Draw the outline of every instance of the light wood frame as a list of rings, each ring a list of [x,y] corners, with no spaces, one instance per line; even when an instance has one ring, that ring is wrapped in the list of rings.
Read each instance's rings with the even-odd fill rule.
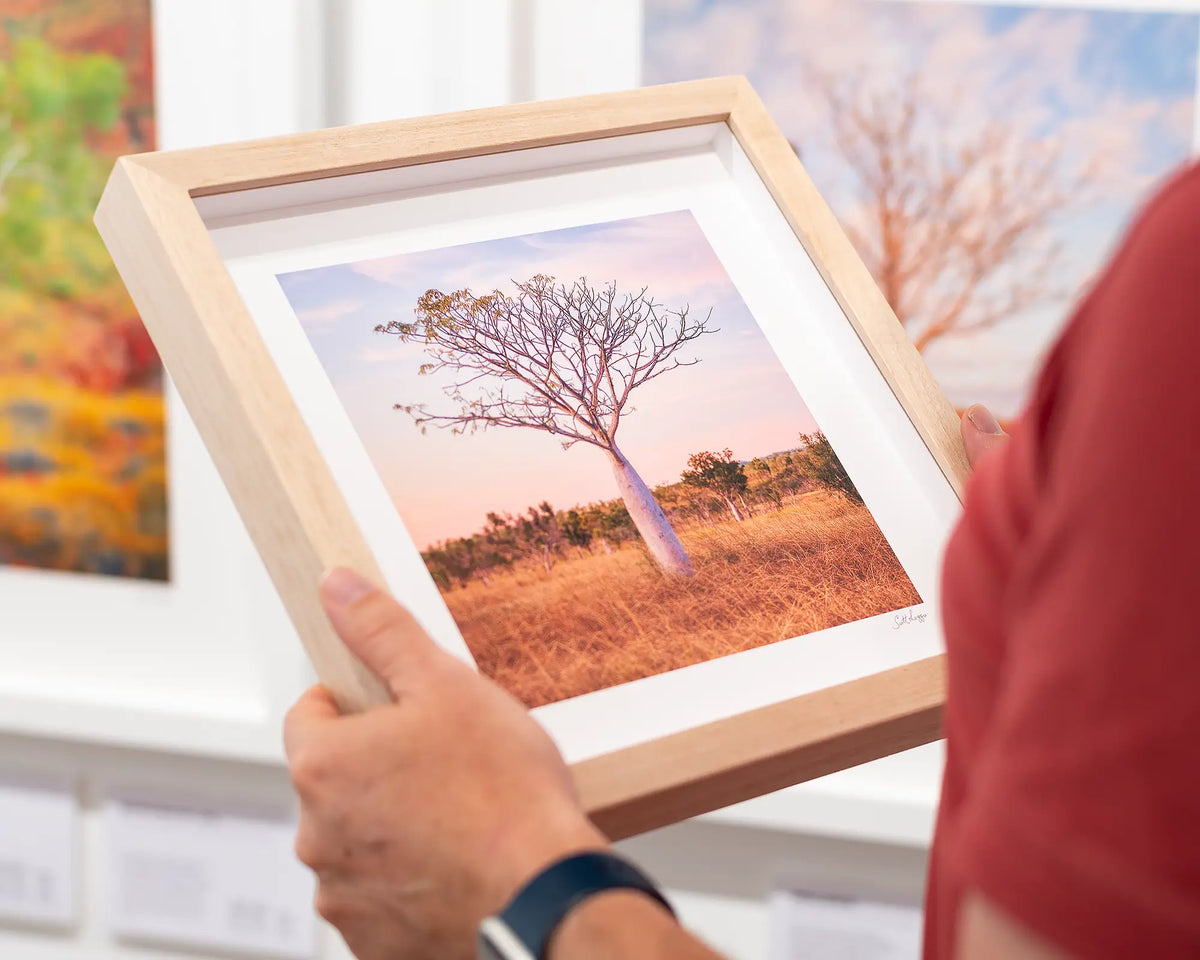
[[[385,689],[340,644],[319,605],[315,585],[322,572],[338,564],[353,567],[383,583],[377,563],[206,229],[193,198],[267,186],[715,122],[727,123],[955,492],[960,494],[967,471],[955,414],[796,156],[744,78],[722,78],[626,92],[337,129],[226,146],[126,157],[117,163],[96,215],[96,223],[251,533],[319,676],[345,707],[356,710],[387,699]],[[595,822],[613,838],[631,835],[930,741],[939,735],[944,686],[942,657],[933,657],[578,763],[573,768],[584,803]]]

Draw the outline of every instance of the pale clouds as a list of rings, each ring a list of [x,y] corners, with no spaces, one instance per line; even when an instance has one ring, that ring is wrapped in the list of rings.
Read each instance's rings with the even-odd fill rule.
[[[1052,161],[1053,181],[1069,199],[1042,234],[1024,241],[1024,253],[1055,244],[1064,250],[1062,285],[1079,291],[1090,282],[1134,208],[1189,152],[1196,122],[1195,58],[1198,17],[904,0],[646,0],[645,81],[662,82],[725,73],[747,74],[842,221],[869,236],[873,207],[852,166],[846,163],[831,117],[831,92],[858,105],[900,103],[899,84],[910,84],[918,110],[912,131],[934,183],[959,153],[981,142],[981,131],[1004,131],[996,152],[1009,172]],[[990,331],[937,344],[926,355],[937,377],[957,403],[971,402],[983,389],[1010,414],[1018,406],[1043,348],[1052,338],[1069,306],[1065,301],[1034,309]],[[968,183],[968,191],[986,192],[987,183]]]
[[[360,298],[344,297],[335,300],[306,308],[297,314],[299,320],[306,325],[318,325],[334,323],[359,310],[365,305]]]
[[[356,357],[364,364],[396,364],[408,361],[425,362],[428,358],[427,349],[424,343],[418,340],[405,341],[398,337],[388,337],[382,346],[372,346],[361,349]]]
[[[1086,58],[1103,59],[1114,40],[1095,28],[1089,12],[1032,11],[1004,29],[989,28],[987,8],[972,4],[864,2],[860,0],[742,0],[704,5],[648,1],[652,16],[646,43],[648,82],[722,73],[749,74],[789,138],[802,141],[824,132],[828,105],[814,77],[869,76],[873,81],[865,87],[884,93],[903,77],[916,73],[924,107],[944,131],[959,130],[965,135],[987,119],[1002,117],[1031,140],[1061,138],[1075,162],[1119,151],[1106,168],[1137,171],[1148,162],[1144,147],[1161,139],[1163,125],[1188,140],[1193,110],[1180,101],[1166,104],[1152,95],[1119,94],[1096,84],[1083,68]],[[1089,120],[1065,128],[1057,121],[1072,116]]]
[[[1165,124],[1169,135],[1176,137],[1182,141],[1191,141],[1193,145],[1193,154],[1200,154],[1200,110],[1194,97],[1181,97],[1174,101],[1168,109],[1165,119]]]
[[[599,225],[595,239],[580,239],[576,231],[553,232],[508,239],[501,243],[482,243],[361,262],[351,265],[352,271],[395,287],[427,287],[434,283],[446,292],[466,288],[479,295],[494,289],[510,292],[514,283],[526,281],[534,272],[549,275],[568,284],[583,276],[596,287],[614,281],[623,292],[649,287],[654,298],[670,306],[699,305],[728,286],[716,254],[698,232],[680,231],[680,218],[691,214],[679,213]],[[655,251],[648,262],[647,251]]]

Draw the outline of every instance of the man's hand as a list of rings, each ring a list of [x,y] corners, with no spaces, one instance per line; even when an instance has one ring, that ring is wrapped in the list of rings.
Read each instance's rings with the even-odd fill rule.
[[[404,613],[394,600],[349,571],[337,569],[322,582],[321,597],[332,624],[353,653],[387,683],[395,703],[355,716],[341,716],[326,690],[314,686],[293,707],[286,720],[285,741],[293,782],[302,803],[295,850],[318,877],[317,910],[339,929],[359,960],[474,958],[477,923],[500,908],[525,881],[550,862],[569,853],[608,845],[581,810],[568,769],[551,741],[518,701],[430,642],[403,643],[398,626]]]
[[[975,469],[983,457],[992,450],[1000,447],[1008,440],[1008,436],[988,409],[981,404],[974,404],[966,410],[960,421],[961,434],[971,467]]]
[[[322,583],[322,600],[335,629],[353,653],[388,684],[394,704],[344,718],[322,686],[311,688],[287,715],[285,738],[293,782],[302,803],[296,853],[318,876],[317,910],[339,929],[359,960],[400,960],[431,957],[451,960],[475,958],[477,925],[484,916],[499,910],[525,881],[561,855],[608,845],[580,809],[569,772],[551,741],[515,699],[433,644],[402,641],[403,610],[389,597],[349,571],[336,570]],[[610,894],[590,902],[570,916],[553,946],[556,957],[716,957],[666,918],[666,914],[636,896]],[[1008,439],[988,410],[976,404],[962,418],[962,436],[972,467]]]

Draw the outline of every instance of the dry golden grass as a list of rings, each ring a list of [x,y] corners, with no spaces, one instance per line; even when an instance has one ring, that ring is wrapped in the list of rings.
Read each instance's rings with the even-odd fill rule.
[[[641,549],[627,548],[608,555],[598,553],[558,562],[549,573],[540,568],[515,570],[446,594],[445,599],[482,671],[533,707],[919,603],[920,598],[867,509],[824,491],[807,495],[778,512],[745,521],[679,531],[698,572],[687,580],[662,577]]]

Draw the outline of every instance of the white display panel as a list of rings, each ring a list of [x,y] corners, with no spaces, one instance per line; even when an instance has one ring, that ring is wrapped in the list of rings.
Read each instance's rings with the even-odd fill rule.
[[[78,863],[79,822],[76,789],[65,776],[26,775],[0,771],[0,920],[62,928],[70,928],[77,921],[79,880]]]
[[[308,268],[684,209],[690,210],[811,411],[833,443],[925,605],[902,618],[884,614],[578,696],[534,710],[573,762],[932,655],[940,650],[936,611],[938,553],[959,508],[958,501],[756,173],[724,124],[598,141],[202,199],[199,207],[240,291],[392,589],[442,645],[468,658],[465,645],[323,367],[284,294],[276,275]],[[797,303],[806,305],[801,323],[794,312]]]
[[[36,846],[36,858],[65,866],[67,849],[71,850],[73,911],[69,924],[12,916],[0,917],[0,957],[29,960],[227,960],[231,955],[249,957],[257,954],[175,940],[154,945],[120,936],[114,931],[120,905],[113,882],[119,850],[113,843],[111,816],[115,802],[186,812],[201,811],[249,824],[251,829],[266,823],[272,840],[254,854],[258,876],[269,869],[273,888],[277,864],[282,877],[309,884],[301,915],[302,924],[315,925],[315,956],[323,960],[352,960],[339,935],[315,916],[311,901],[311,879],[290,852],[296,816],[294,797],[285,771],[277,764],[255,763],[210,757],[176,755],[91,743],[66,742],[0,732],[0,786],[15,785],[38,794],[24,793],[25,804],[36,800],[37,817],[46,830],[40,837],[31,830],[22,843]],[[168,857],[178,850],[174,839],[154,849]],[[16,821],[14,829],[29,830]]]
[[[117,937],[159,944],[237,952],[247,955],[305,960],[315,955],[316,923],[311,904],[315,887],[312,874],[296,860],[293,850],[294,823],[288,818],[233,811],[221,807],[115,799],[109,803],[106,814],[109,855],[110,926]]]
[[[787,890],[774,892],[770,901],[770,960],[815,960],[827,958],[854,958],[858,960],[918,960],[921,954],[922,914],[920,908],[867,901],[823,897]]]
[[[0,730],[273,760],[280,759],[278,726],[284,708],[309,679],[307,664],[272,587],[215,470],[171,385],[166,386],[171,579],[162,583],[11,568],[0,569]],[[203,4],[156,2],[153,7],[156,113],[161,148],[167,149],[290,132],[321,124],[321,108],[317,8],[315,2],[221,0]]]

